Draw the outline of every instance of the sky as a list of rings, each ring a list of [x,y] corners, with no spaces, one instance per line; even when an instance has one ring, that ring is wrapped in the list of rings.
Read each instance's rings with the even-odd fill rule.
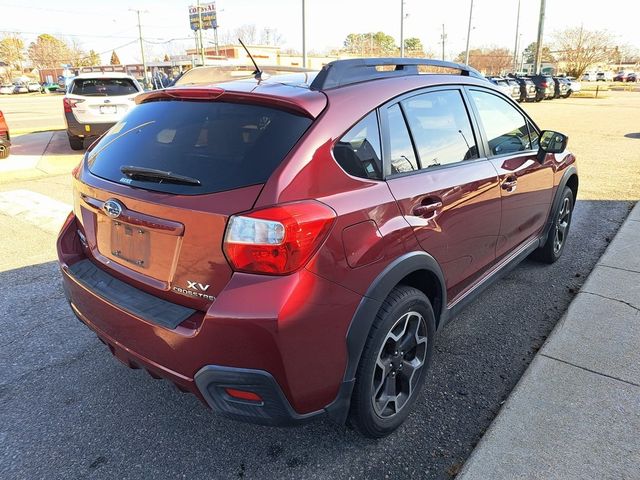
[[[96,2],[76,1],[53,2],[49,0],[0,0],[0,35],[7,32],[19,32],[27,44],[41,33],[51,33],[77,42],[86,50],[93,49],[100,53],[104,63],[108,63],[114,48],[123,63],[136,63],[141,60],[136,13],[129,9],[140,9],[147,59],[179,54],[195,45],[188,21],[188,6],[196,2],[181,0],[113,0]],[[395,37],[399,45],[400,31],[400,0],[307,0],[307,48],[314,53],[340,47],[348,34],[382,31]],[[617,0],[610,9],[601,0],[546,0],[545,39],[550,41],[553,33],[568,27],[582,25],[587,29],[607,30],[618,37],[620,43],[640,48],[637,21],[640,16],[640,4],[635,0]],[[442,24],[446,32],[445,59],[452,59],[465,49],[470,0],[405,0],[405,37],[419,37],[427,50],[441,55]],[[277,30],[283,37],[285,47],[301,51],[302,27],[301,0],[217,0],[217,6],[220,37],[244,24],[255,24],[258,30],[266,27]],[[497,46],[514,49],[518,0],[474,0],[470,48]],[[522,36],[521,50],[536,39],[540,0],[521,0],[520,29]],[[213,41],[212,33],[206,32],[205,41]],[[635,32],[630,38],[624,37],[630,32]]]

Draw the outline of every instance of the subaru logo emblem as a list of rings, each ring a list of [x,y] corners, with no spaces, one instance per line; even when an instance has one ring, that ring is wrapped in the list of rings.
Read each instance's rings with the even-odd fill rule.
[[[105,213],[111,218],[116,218],[120,216],[123,210],[123,206],[116,200],[112,199],[108,199],[110,200],[105,201],[102,208]]]

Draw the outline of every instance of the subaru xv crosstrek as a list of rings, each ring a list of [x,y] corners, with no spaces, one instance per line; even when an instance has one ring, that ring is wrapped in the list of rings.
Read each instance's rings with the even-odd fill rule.
[[[271,425],[289,425],[325,415],[338,422],[347,421],[367,437],[388,435],[404,421],[422,388],[437,332],[499,274],[531,254],[548,263],[558,260],[565,247],[578,186],[575,157],[566,150],[567,138],[558,132],[541,131],[532,119],[477,72],[467,66],[423,59],[375,59],[336,60],[317,72],[245,79],[213,85],[192,85],[144,93],[136,98],[137,106],[87,151],[73,175],[74,208],[61,230],[57,245],[65,292],[75,315],[126,365],[172,381],[179,389],[191,392],[215,411],[235,419]],[[434,66],[439,73],[420,74]]]

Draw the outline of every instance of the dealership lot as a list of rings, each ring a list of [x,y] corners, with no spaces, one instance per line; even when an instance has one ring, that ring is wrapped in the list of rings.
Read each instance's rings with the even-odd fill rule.
[[[0,323],[2,327],[0,362],[2,411],[0,419],[0,477],[5,478],[137,478],[141,477],[304,478],[412,477],[447,478],[457,471],[576,292],[640,194],[638,121],[633,116],[640,106],[640,95],[613,91],[608,98],[559,100],[524,106],[542,127],[565,131],[580,162],[581,187],[569,244],[562,259],[550,268],[527,260],[495,285],[440,334],[432,368],[415,412],[397,434],[379,441],[365,440],[348,429],[321,422],[286,430],[234,423],[212,415],[194,398],[177,392],[165,382],[153,380],[141,371],[130,371],[113,359],[106,348],[72,316],[64,299],[55,260],[55,229],[49,225],[59,220],[61,207],[72,202],[68,175],[13,182],[4,178],[0,185],[0,227],[4,233],[0,275],[4,287],[0,297]],[[44,109],[54,115],[61,102],[59,97]]]

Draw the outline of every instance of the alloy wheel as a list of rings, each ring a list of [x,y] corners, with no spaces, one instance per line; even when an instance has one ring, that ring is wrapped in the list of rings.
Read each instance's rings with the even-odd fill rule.
[[[387,334],[378,354],[373,374],[373,383],[372,404],[377,415],[382,418],[388,418],[398,413],[407,403],[410,398],[414,395],[427,354],[427,328],[426,323],[422,315],[415,311],[409,311],[401,316]]]
[[[554,247],[554,253],[558,253],[562,248],[566,239],[569,226],[571,211],[571,203],[569,198],[565,197],[564,199],[557,217],[555,228]]]

